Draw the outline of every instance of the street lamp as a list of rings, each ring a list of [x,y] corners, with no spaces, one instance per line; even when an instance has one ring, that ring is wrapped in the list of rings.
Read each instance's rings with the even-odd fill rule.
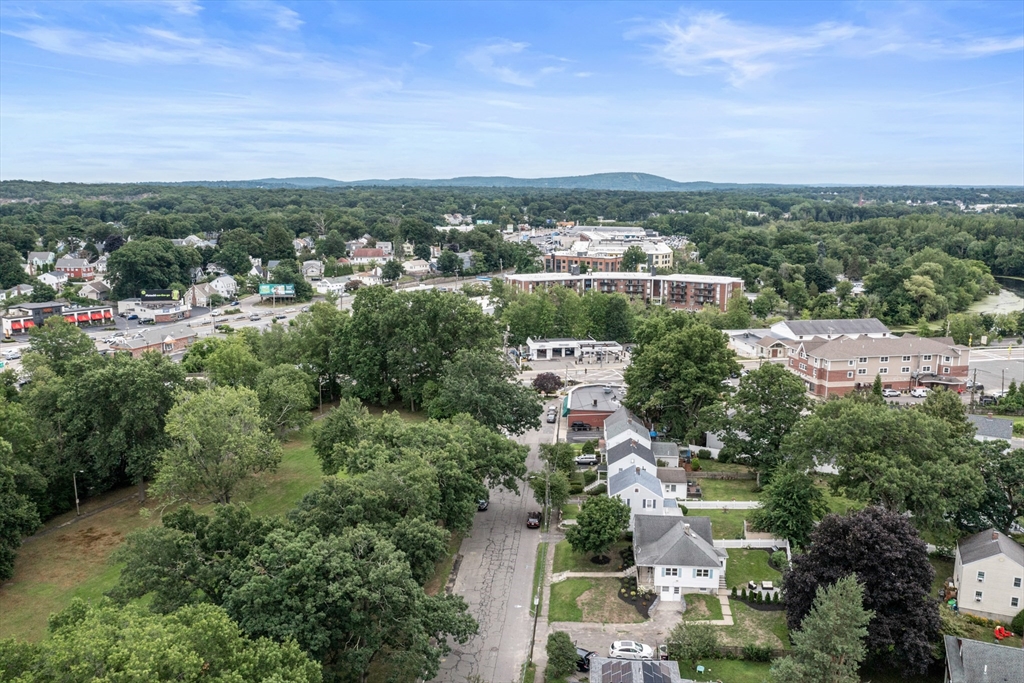
[[[80,509],[79,502],[80,504],[77,488],[77,473],[84,473],[84,470],[80,470],[73,472],[73,481],[75,497],[76,509],[76,516],[80,516]]]

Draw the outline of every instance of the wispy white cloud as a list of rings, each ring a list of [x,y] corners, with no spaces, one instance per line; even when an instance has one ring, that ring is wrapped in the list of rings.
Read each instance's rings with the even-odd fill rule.
[[[250,13],[259,15],[269,20],[282,30],[293,31],[297,30],[305,23],[298,12],[290,8],[270,0],[247,0],[235,6],[237,8]]]
[[[655,41],[653,47],[656,59],[675,72],[687,76],[723,73],[732,84],[737,85],[772,73],[801,57],[805,57],[858,36],[862,29],[848,24],[824,23],[806,28],[788,30],[733,22],[723,14],[704,12],[682,20],[658,22],[651,26],[634,30],[626,35],[631,38],[652,37]]]
[[[465,60],[474,68],[481,73],[502,82],[525,87],[532,87],[544,76],[556,72],[563,71],[562,67],[550,66],[544,66],[527,71],[521,67],[515,68],[509,65],[509,58],[520,56],[524,56],[529,44],[525,42],[515,42],[505,39],[501,39],[478,47],[465,54]]]
[[[197,0],[163,0],[159,3],[168,7],[175,13],[188,16],[196,16],[203,8]]]
[[[419,57],[433,49],[433,46],[431,45],[416,41],[413,41],[412,44],[415,48],[413,54],[414,57]]]

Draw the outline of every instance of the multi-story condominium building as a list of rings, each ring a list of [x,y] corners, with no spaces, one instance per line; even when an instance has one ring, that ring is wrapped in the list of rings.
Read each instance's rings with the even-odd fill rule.
[[[724,312],[731,297],[743,293],[743,279],[727,277],[689,274],[655,275],[647,273],[612,272],[580,275],[557,273],[520,274],[507,276],[507,282],[522,291],[531,292],[550,287],[563,286],[574,289],[581,295],[591,290],[606,293],[621,293],[632,299],[646,303],[693,311],[700,310],[706,305],[712,305]]]
[[[906,390],[919,386],[939,386],[959,390],[964,387],[967,380],[970,348],[956,345],[951,338],[923,338],[908,334],[901,337],[870,337],[865,335],[828,340],[819,338],[788,344],[787,367],[804,381],[810,393],[823,397],[833,394],[839,395],[871,386],[876,375],[881,377],[884,388]]]

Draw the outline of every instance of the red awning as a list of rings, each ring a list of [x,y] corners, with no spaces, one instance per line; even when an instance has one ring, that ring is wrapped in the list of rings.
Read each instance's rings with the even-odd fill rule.
[[[107,319],[113,318],[112,317],[112,311],[108,309],[103,311],[103,317]]]
[[[89,314],[87,313],[79,313],[78,315],[77,313],[77,318],[78,322],[85,322],[89,321]]]
[[[65,320],[69,322],[74,323],[76,322],[76,317],[73,313],[69,315],[65,315]]]
[[[26,329],[35,327],[34,321],[30,320],[26,320],[24,323],[24,328]]]
[[[12,320],[12,329],[15,330],[21,330],[23,326],[22,321],[18,320],[14,320],[13,322]]]
[[[92,320],[102,320],[103,317],[102,312],[98,311],[93,311],[95,312],[91,312],[90,316]]]

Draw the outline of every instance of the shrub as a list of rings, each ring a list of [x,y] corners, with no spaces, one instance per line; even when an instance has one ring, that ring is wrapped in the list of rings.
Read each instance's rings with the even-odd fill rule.
[[[785,551],[780,550],[771,554],[770,560],[772,565],[781,572],[787,570],[789,565],[787,556]]]
[[[730,462],[732,458],[727,450],[724,450],[719,453],[717,460],[722,463],[726,463]]]
[[[678,623],[672,630],[667,641],[669,657],[677,661],[688,661],[695,665],[698,660],[714,657],[718,654],[717,632],[715,627],[705,624],[688,622],[684,620]]]
[[[737,596],[737,590],[736,586],[733,586],[731,590],[731,596],[734,600]]]
[[[699,458],[695,457],[691,459],[691,467],[693,471],[700,471],[701,469]]]
[[[569,491],[569,495],[578,495],[583,493],[583,484],[578,482],[574,482],[570,484]]]
[[[778,604],[779,600],[779,595],[781,595],[777,592],[772,593],[772,603],[774,604]]]
[[[581,454],[592,454],[596,453],[596,448],[598,444],[597,439],[590,439],[583,443],[581,450]]]
[[[558,678],[568,676],[575,672],[577,659],[576,648],[567,632],[557,631],[549,634],[546,646],[548,660],[544,675],[548,679]]]
[[[685,505],[679,504],[678,506],[684,516],[688,514],[688,509]]]
[[[707,449],[698,449],[696,456],[703,459],[711,459],[712,455],[711,451]]]
[[[1013,619],[1011,622],[1011,631],[1019,635],[1024,633],[1024,610],[1021,610]]]
[[[607,491],[607,485],[602,483],[596,486],[588,492],[590,496],[606,495]]]
[[[1013,424],[1013,433],[1016,435],[1024,436],[1024,421],[1015,421]]]
[[[744,660],[755,662],[767,662],[771,660],[772,648],[767,646],[760,646],[753,644],[748,644],[743,647],[742,656]]]
[[[741,592],[741,599],[745,601],[748,599],[748,595],[746,587],[744,587]]]
[[[588,485],[596,481],[598,477],[598,473],[594,470],[585,470],[583,474],[584,485]]]

